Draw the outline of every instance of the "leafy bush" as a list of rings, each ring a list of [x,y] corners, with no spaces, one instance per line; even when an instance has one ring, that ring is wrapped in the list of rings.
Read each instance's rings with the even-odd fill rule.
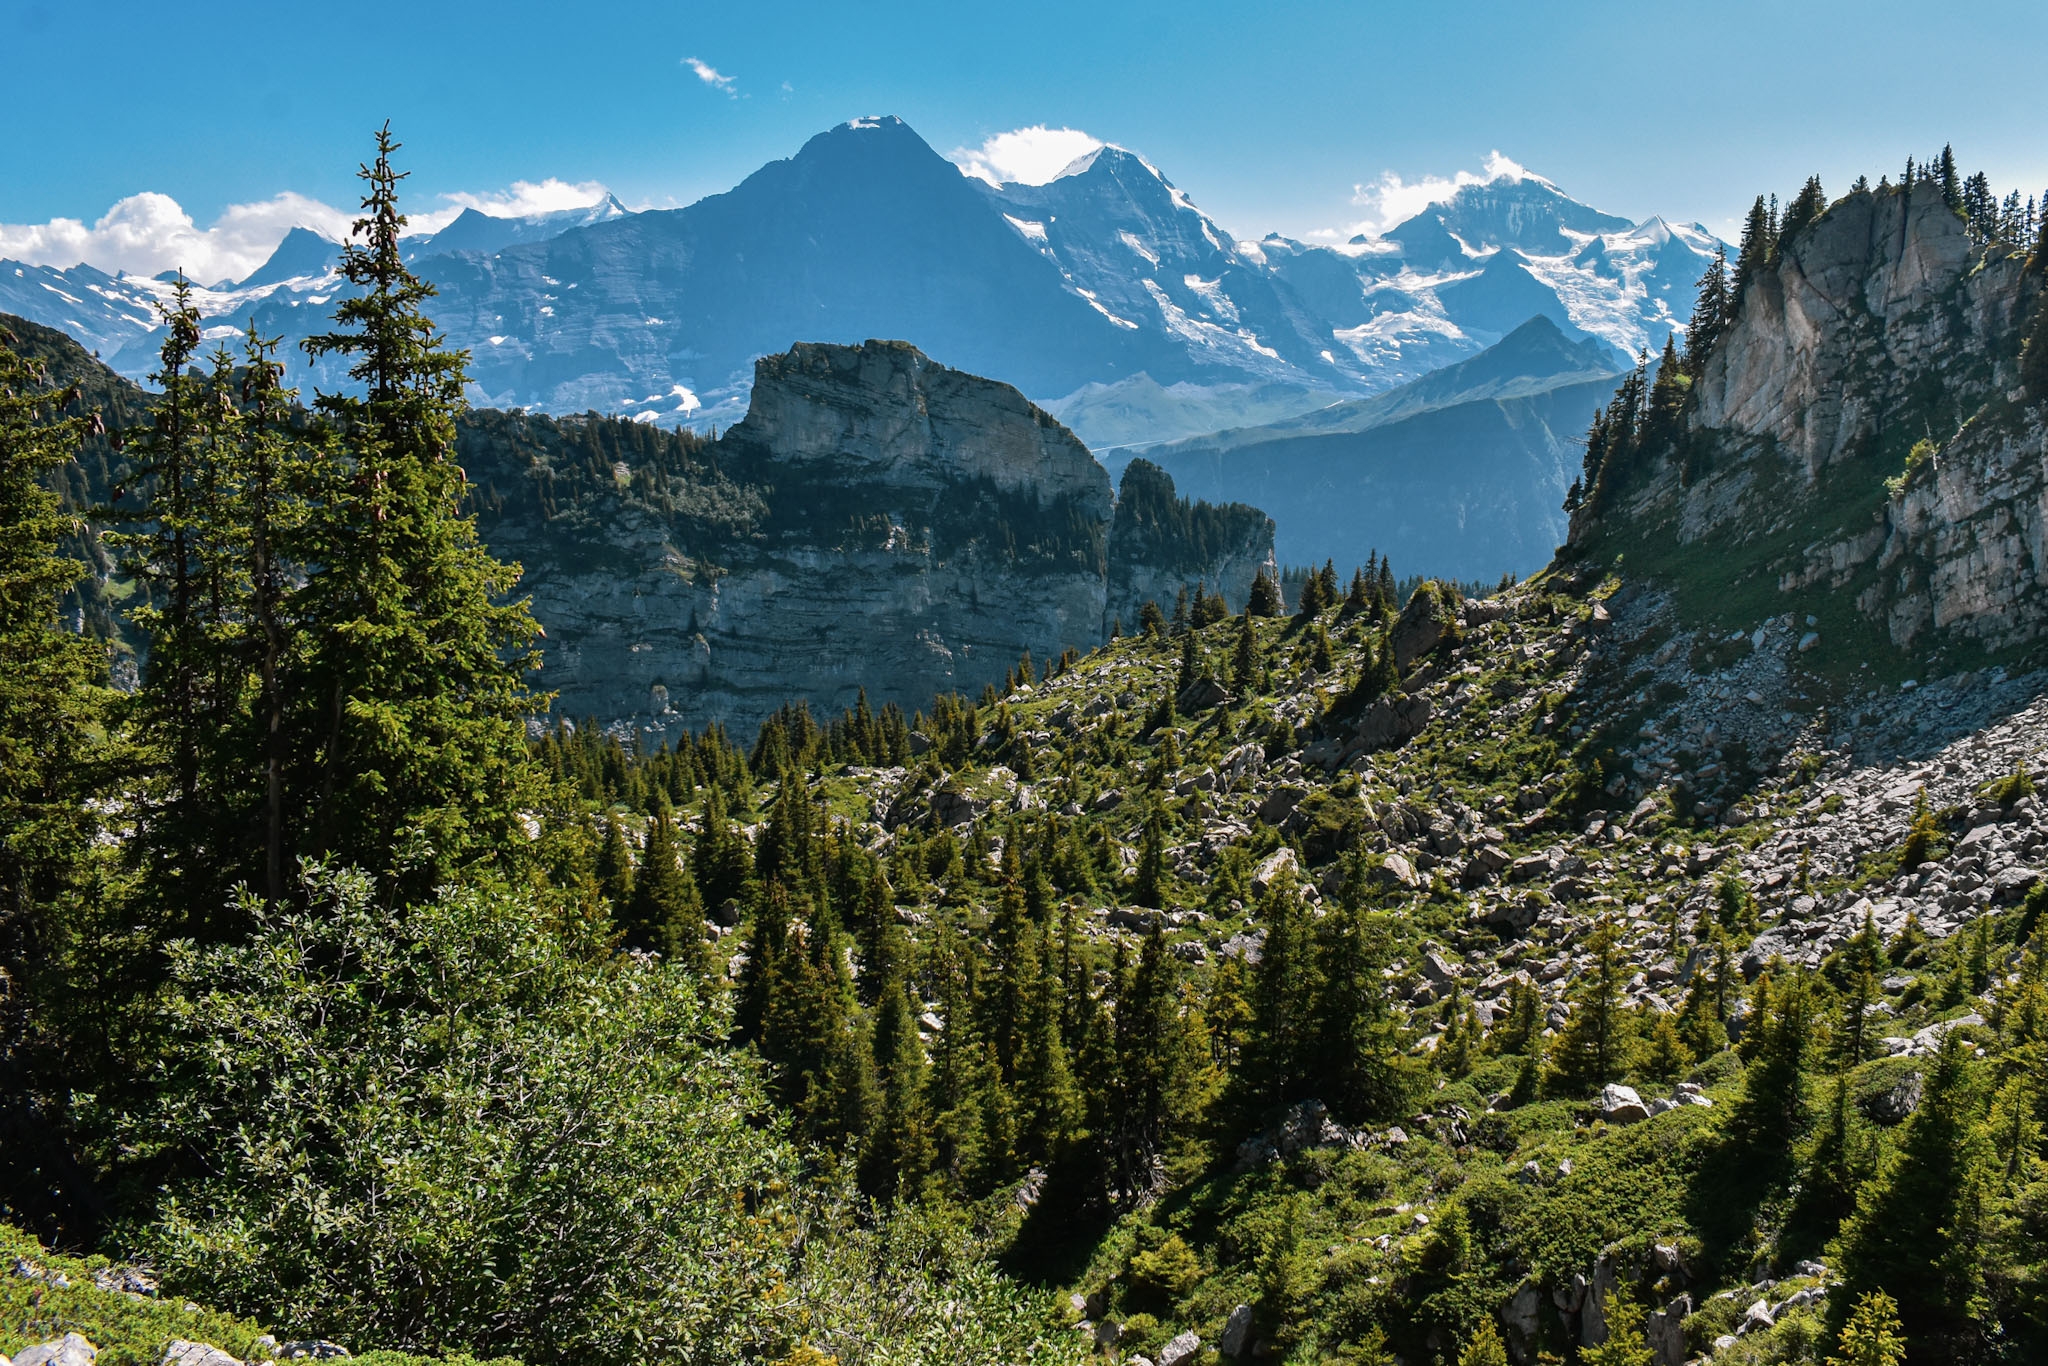
[[[174,943],[166,1015],[173,1039],[156,1105],[123,1118],[126,1142],[196,1167],[136,1233],[171,1287],[249,1313],[277,1313],[280,1330],[417,1351],[510,1352],[541,1362],[580,1356],[701,1356],[711,1344],[764,1344],[783,1335],[789,1212],[777,1194],[796,1174],[749,1057],[718,1048],[727,1017],[677,969],[603,957],[567,935],[531,899],[501,891],[451,890],[424,904],[386,910],[356,872],[315,872],[300,907],[244,907],[257,929],[246,942],[208,947]]]
[[[856,1220],[860,1209],[834,1192],[799,1197],[800,1156],[772,1117],[755,1055],[725,1047],[730,1012],[683,968],[605,953],[581,922],[563,923],[527,896],[503,890],[447,890],[425,904],[386,909],[357,872],[313,873],[300,906],[244,908],[256,928],[246,943],[172,946],[166,1016],[171,1042],[156,1105],[119,1118],[126,1143],[191,1169],[134,1235],[175,1291],[278,1320],[278,1331],[423,1353],[513,1354],[530,1361],[776,1359],[824,1341],[841,1363],[1045,1359],[1049,1305],[1016,1290],[939,1228]]]

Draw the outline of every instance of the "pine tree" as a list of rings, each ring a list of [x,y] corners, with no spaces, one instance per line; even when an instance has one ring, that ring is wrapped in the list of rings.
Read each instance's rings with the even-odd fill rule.
[[[1312,1085],[1318,1061],[1341,1062],[1340,1058],[1321,1059],[1320,1039],[1347,1022],[1338,1011],[1324,1009],[1319,1017],[1321,955],[1317,952],[1313,925],[1291,876],[1284,872],[1272,881],[1255,908],[1255,918],[1267,929],[1251,991],[1252,1019],[1236,1080],[1243,1107],[1255,1114],[1264,1108],[1301,1098]],[[1376,979],[1366,985],[1377,994],[1382,990]]]
[[[880,996],[870,1037],[875,1067],[881,1086],[880,1119],[867,1150],[861,1185],[871,1196],[913,1198],[919,1191],[933,1163],[931,1119],[926,1099],[926,1059],[903,973],[892,974]]]
[[[1629,1019],[1623,1008],[1624,962],[1619,949],[1619,933],[1613,922],[1603,920],[1586,943],[1595,963],[1580,978],[1572,993],[1572,1008],[1566,1024],[1554,1042],[1551,1056],[1553,1082],[1564,1094],[1588,1093],[1617,1078],[1625,1069],[1630,1048]]]
[[[1732,297],[1724,247],[1717,245],[1712,259],[1700,280],[1694,309],[1687,327],[1687,339],[1683,365],[1685,373],[1697,379],[1704,371],[1708,356],[1725,329],[1732,321]]]
[[[43,369],[18,354],[16,337],[0,328],[0,662],[0,878],[0,993],[0,1095],[25,1101],[30,1093],[21,1072],[35,1061],[28,1034],[28,1011],[60,957],[60,910],[84,876],[96,829],[87,804],[103,752],[104,649],[84,634],[64,630],[58,620],[58,598],[81,574],[78,566],[57,553],[70,522],[43,480],[66,462],[98,420],[97,416],[61,415],[77,395],[50,390]],[[23,1119],[21,1132],[48,1121]]]
[[[1849,1306],[1878,1290],[1897,1295],[1900,1320],[1910,1341],[1924,1345],[1933,1360],[1960,1355],[1977,1330],[1982,1318],[1980,1265],[1984,1252],[1984,1202],[1990,1155],[1978,1121],[1981,1107],[1977,1081],[1960,1033],[1950,1031],[1926,1072],[1921,1103],[1906,1123],[1888,1160],[1858,1194],[1856,1210],[1844,1226],[1830,1262],[1844,1280],[1841,1290],[1830,1297],[1832,1327],[1845,1329]]]
[[[1170,894],[1171,874],[1166,864],[1164,828],[1157,808],[1148,813],[1145,821],[1135,879],[1131,892],[1132,901],[1138,905],[1163,909],[1167,906]]]
[[[751,850],[744,836],[733,827],[728,817],[724,794],[716,784],[707,791],[700,819],[700,833],[692,852],[694,878],[708,905],[721,906],[730,900],[743,898],[754,872]]]
[[[604,822],[604,835],[599,849],[595,871],[601,896],[608,902],[615,917],[627,907],[633,888],[633,856],[620,823],[615,815],[607,813]]]
[[[297,597],[307,650],[295,719],[294,771],[285,785],[291,807],[304,813],[305,852],[367,867],[416,894],[440,885],[466,864],[524,848],[517,816],[535,799],[537,776],[526,745],[525,721],[541,704],[525,683],[537,628],[524,601],[505,601],[519,572],[493,558],[460,508],[466,480],[452,458],[467,358],[447,349],[420,307],[434,292],[404,265],[393,140],[387,127],[378,132],[376,162],[360,171],[368,187],[353,241],[342,251],[341,272],[356,291],[335,310],[339,331],[306,339],[309,358],[341,357],[360,392],[320,394],[316,406],[335,427],[344,454],[321,471],[305,559],[317,568]]]
[[[1261,568],[1256,575],[1251,588],[1246,608],[1246,615],[1254,617],[1277,617],[1285,609],[1278,583],[1266,569]]]
[[[645,845],[623,911],[617,913],[627,948],[657,953],[701,969],[705,964],[702,901],[692,875],[679,856],[672,817],[664,803],[649,822]]]
[[[1288,970],[1292,980],[1260,981],[1261,1027],[1267,1031],[1267,1057],[1294,1031],[1287,1017],[1304,1003],[1288,999],[1304,993],[1309,997],[1306,1040],[1311,1050],[1295,1064],[1311,1078],[1309,1083],[1335,1112],[1355,1122],[1400,1113],[1416,1083],[1387,1000],[1384,971],[1392,957],[1390,928],[1384,916],[1353,906],[1328,912],[1314,928],[1313,961],[1306,971]],[[1302,930],[1306,915],[1291,888],[1274,910],[1286,920],[1289,937]],[[1457,1026],[1467,1066],[1475,1051],[1480,1025],[1469,1012]],[[1279,929],[1269,926],[1268,944]]]
[[[1845,947],[1841,965],[1847,988],[1843,1009],[1843,1026],[1840,1039],[1843,1062],[1853,1067],[1866,1059],[1869,1010],[1878,1000],[1881,980],[1886,968],[1882,939],[1875,926],[1873,912],[1866,911],[1864,925]]]
[[[1610,1297],[1601,1305],[1607,1332],[1602,1343],[1582,1350],[1579,1356],[1580,1366],[1653,1366],[1657,1358],[1647,1345],[1643,1331],[1644,1310],[1634,1300],[1625,1296]]]
[[[1786,210],[1779,232],[1779,246],[1781,250],[1788,246],[1797,234],[1827,210],[1827,199],[1818,176],[1811,176]]]
[[[1897,1303],[1881,1290],[1873,1290],[1858,1299],[1839,1335],[1836,1352],[1828,1357],[1827,1366],[1904,1366],[1907,1344],[1900,1321]]]
[[[1730,317],[1738,312],[1748,288],[1761,274],[1775,251],[1775,237],[1763,196],[1758,196],[1748,214],[1739,244],[1731,288]]]
[[[1960,214],[1963,208],[1961,187],[1957,165],[1951,146],[1945,145],[1936,164],[1934,175],[1944,205],[1951,210]]]

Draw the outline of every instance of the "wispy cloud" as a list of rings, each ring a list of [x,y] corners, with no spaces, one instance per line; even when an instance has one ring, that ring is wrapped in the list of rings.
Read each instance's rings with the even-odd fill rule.
[[[1364,216],[1344,227],[1318,230],[1309,234],[1313,239],[1344,240],[1357,236],[1376,237],[1434,204],[1445,201],[1466,186],[1491,183],[1500,180],[1543,179],[1497,150],[1488,153],[1479,172],[1460,170],[1448,177],[1426,176],[1410,182],[1391,170],[1382,173],[1375,181],[1355,185],[1349,203],[1366,211]]]
[[[736,79],[721,73],[714,67],[695,56],[684,58],[685,63],[701,82],[725,93],[730,97],[738,98]]]
[[[977,148],[957,147],[949,156],[966,174],[996,184],[1011,182],[1042,184],[1055,179],[1071,162],[1103,146],[1102,141],[1078,129],[1036,125],[993,135]]]
[[[352,215],[316,200],[287,192],[264,201],[230,206],[204,229],[169,195],[147,191],[122,198],[94,223],[59,217],[40,224],[0,224],[0,257],[62,268],[84,263],[106,271],[150,275],[177,268],[199,283],[242,278],[264,263],[290,228],[301,225],[337,239],[347,233]]]

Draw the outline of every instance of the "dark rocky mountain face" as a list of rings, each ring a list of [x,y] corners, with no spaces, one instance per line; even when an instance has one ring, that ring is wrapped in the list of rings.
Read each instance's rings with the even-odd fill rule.
[[[1559,504],[1579,463],[1588,417],[1608,400],[1618,377],[1608,348],[1593,339],[1573,341],[1540,316],[1482,354],[1379,396],[1335,405],[1288,420],[1175,444],[1149,453],[1194,498],[1250,501],[1272,512],[1279,526],[1276,553],[1287,564],[1360,564],[1376,549],[1402,568],[1472,580],[1532,572],[1545,564],[1567,529]]]
[[[806,344],[758,362],[748,417],[716,443],[618,420],[479,414],[465,430],[462,459],[476,486],[483,534],[496,553],[523,563],[535,613],[549,631],[543,685],[558,692],[560,715],[634,716],[651,729],[716,721],[750,725],[792,698],[832,712],[866,692],[872,704],[924,705],[935,693],[999,682],[1027,648],[1041,661],[1101,644],[1116,619],[1134,622],[1140,605],[1201,581],[1241,605],[1256,571],[1271,562],[1272,521],[1254,508],[1189,506],[1162,476],[1127,478],[1123,505],[1114,500],[1108,474],[1071,433],[1008,386],[939,366],[905,343],[870,342],[858,347]]]
[[[1851,193],[1799,232],[1750,286],[1687,398],[1680,434],[1615,460],[1604,497],[1579,510],[1570,529],[1573,555],[1590,560],[1616,556],[1671,585],[1693,620],[1738,624],[1785,612],[1807,623],[1814,663],[1855,671],[1903,659],[1966,661],[2028,645],[2048,630],[2047,539],[2048,429],[2018,380],[2021,327],[2044,287],[2022,251],[2004,243],[1974,244],[1962,219],[1926,186]]]

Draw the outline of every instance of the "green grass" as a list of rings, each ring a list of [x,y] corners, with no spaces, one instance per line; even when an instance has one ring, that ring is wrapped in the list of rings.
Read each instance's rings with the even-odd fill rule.
[[[96,1288],[93,1273],[113,1265],[104,1257],[70,1257],[46,1251],[35,1238],[11,1226],[0,1223],[0,1355],[13,1356],[25,1348],[75,1331],[99,1348],[95,1366],[157,1366],[172,1340],[204,1342],[246,1361],[266,1355],[256,1344],[267,1330],[254,1320],[190,1304],[168,1289],[158,1298]],[[366,1351],[353,1359],[365,1366],[518,1366],[510,1358],[484,1362],[462,1354],[433,1358],[389,1351]],[[46,1273],[47,1279],[13,1274],[17,1258]],[[55,1284],[56,1276],[69,1281],[68,1286]]]

